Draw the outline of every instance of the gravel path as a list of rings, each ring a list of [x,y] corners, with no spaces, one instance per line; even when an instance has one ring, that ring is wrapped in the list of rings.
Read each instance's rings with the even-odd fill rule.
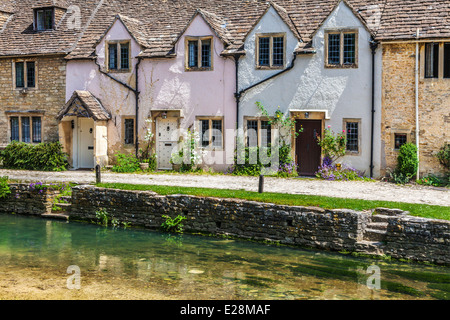
[[[446,206],[450,206],[450,190],[445,188],[438,188],[414,185],[400,186],[384,182],[336,181],[328,181],[305,178],[294,178],[286,179],[265,177],[264,190],[268,192],[315,195],[320,195],[333,197],[393,201]],[[102,182],[111,182],[138,184],[196,187],[234,189],[242,189],[253,191],[258,191],[258,178],[221,175],[167,174],[119,174],[107,172],[102,172]],[[43,172],[4,170],[0,170],[0,176],[7,176],[11,179],[27,182],[35,181],[53,182],[95,183],[95,173],[90,171]]]

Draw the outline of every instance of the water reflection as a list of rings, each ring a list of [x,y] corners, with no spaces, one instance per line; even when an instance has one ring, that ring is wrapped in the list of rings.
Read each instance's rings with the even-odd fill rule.
[[[97,281],[105,285],[102,289],[114,292],[129,288],[143,292],[151,290],[168,299],[449,299],[450,268],[371,259],[318,251],[278,246],[269,246],[252,242],[186,235],[172,235],[136,229],[115,229],[85,224],[67,223],[10,215],[0,215],[0,271],[22,270],[36,270],[51,275],[64,273],[69,265],[80,266],[82,286]],[[371,265],[378,265],[381,277],[381,290],[368,289],[367,282],[370,276],[367,271]]]

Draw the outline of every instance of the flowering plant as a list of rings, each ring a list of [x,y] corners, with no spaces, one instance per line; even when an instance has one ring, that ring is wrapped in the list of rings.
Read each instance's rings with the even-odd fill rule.
[[[335,135],[335,133],[331,130],[331,126],[328,126],[324,133],[324,137],[319,137],[317,133],[317,140],[319,145],[322,149],[322,154],[323,152],[325,158],[327,158],[333,163],[340,158],[346,154],[346,148],[347,142],[345,130],[341,133]]]
[[[189,130],[184,134],[184,143],[182,149],[177,152],[172,153],[170,163],[177,165],[181,165],[181,171],[191,171],[198,165],[202,163],[203,156],[206,154],[206,151],[200,150],[199,145],[200,138],[198,132],[193,132]]]

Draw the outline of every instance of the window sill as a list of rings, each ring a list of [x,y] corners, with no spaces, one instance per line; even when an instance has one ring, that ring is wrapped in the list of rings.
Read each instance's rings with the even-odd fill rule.
[[[110,73],[130,73],[131,71],[131,69],[121,69],[123,70],[116,69],[118,70],[114,69],[110,70],[111,69],[107,69],[107,72]]]
[[[353,64],[343,65],[341,64],[337,65],[325,64],[325,68],[328,69],[357,69],[358,67],[358,65],[357,64]]]
[[[285,68],[284,65],[282,66],[271,66],[273,67],[267,66],[256,66],[256,70],[283,70]]]
[[[184,69],[186,70],[184,71],[189,72],[200,72],[209,71],[213,71],[213,68],[212,67],[204,68],[192,67],[188,67]]]
[[[346,151],[346,156],[359,156],[362,154],[358,151]]]

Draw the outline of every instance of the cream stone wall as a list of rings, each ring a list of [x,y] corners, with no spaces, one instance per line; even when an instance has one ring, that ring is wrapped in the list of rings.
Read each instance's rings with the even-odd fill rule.
[[[7,112],[15,111],[15,115],[21,115],[26,112],[31,116],[38,115],[42,116],[42,138],[43,142],[49,142],[58,141],[58,121],[55,119],[57,114],[65,103],[65,89],[66,63],[62,56],[49,56],[47,57],[11,58],[0,59],[0,148],[5,147],[10,141],[9,116],[13,114]],[[14,69],[14,61],[34,61],[36,64],[36,88],[30,88],[25,92],[15,88]]]
[[[394,149],[394,133],[407,133],[408,142],[416,143],[415,78],[415,67],[416,47],[415,43],[389,44],[383,43],[382,109],[382,122],[381,133],[384,152],[382,163],[383,174],[389,175],[389,171],[394,170],[396,166],[398,151]],[[429,174],[443,174],[443,169],[435,155],[444,144],[450,142],[450,79],[423,79],[423,62],[421,58],[419,84],[419,121],[420,133],[419,137],[420,157],[420,172],[421,176]],[[420,44],[421,56],[422,58],[424,45]]]

